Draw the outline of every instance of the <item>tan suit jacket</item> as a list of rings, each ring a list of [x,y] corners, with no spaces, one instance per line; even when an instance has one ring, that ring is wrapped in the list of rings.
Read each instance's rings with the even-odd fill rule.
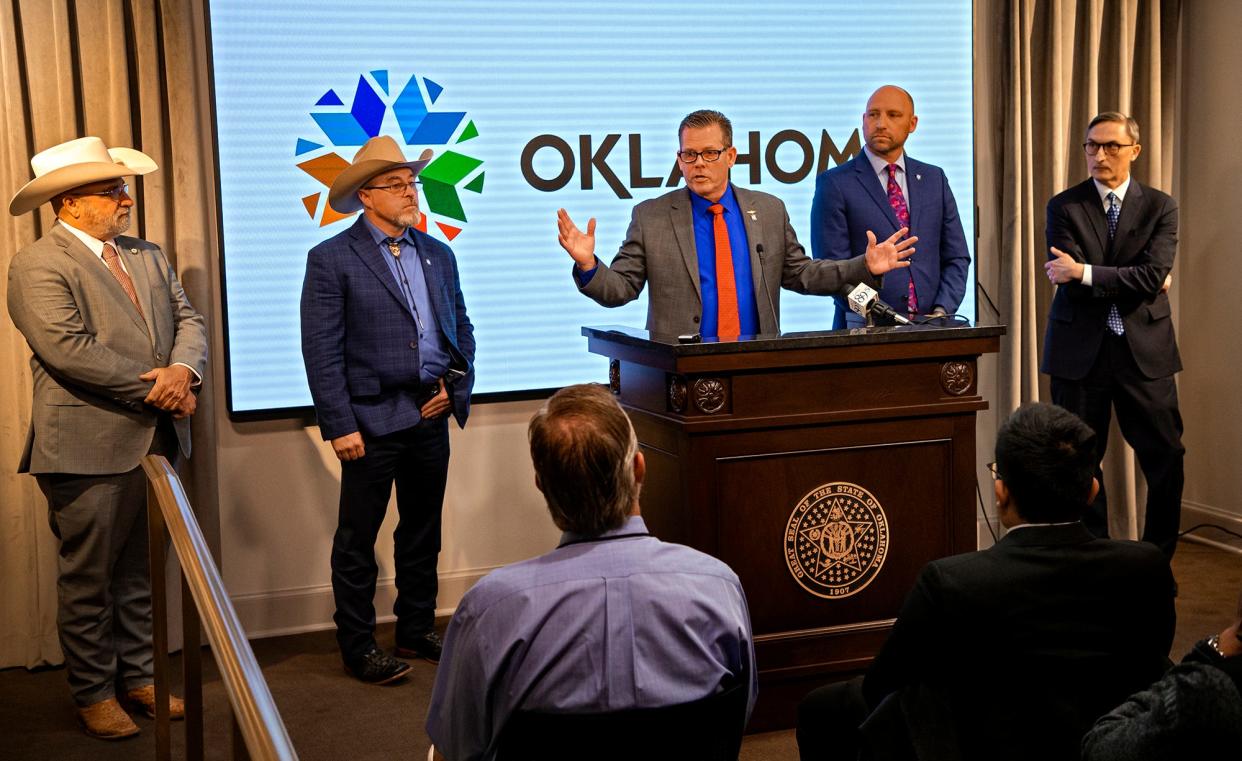
[[[48,234],[18,252],[10,264],[7,299],[10,316],[33,350],[31,364],[34,386],[32,421],[19,472],[93,474],[121,473],[134,469],[150,448],[161,411],[142,402],[154,384],[138,377],[151,369],[181,362],[202,376],[206,366],[207,336],[203,317],[195,311],[161,249],[148,241],[119,235],[116,242],[146,318],[141,315],[101,259],[58,223]],[[191,453],[189,418],[174,421],[182,454]]]

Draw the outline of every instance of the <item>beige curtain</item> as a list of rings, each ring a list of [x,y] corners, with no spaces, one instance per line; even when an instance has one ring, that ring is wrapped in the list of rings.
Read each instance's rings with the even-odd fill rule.
[[[161,244],[176,267],[193,304],[213,322],[217,313],[214,163],[206,87],[206,52],[200,0],[16,0],[0,4],[0,190],[5,206],[0,244],[0,282],[6,283],[11,255],[46,232],[53,220],[47,207],[16,219],[7,215],[7,201],[31,176],[29,158],[44,148],[84,135],[99,135],[107,144],[137,147],[153,157],[162,169],[133,184],[138,210],[131,233]],[[55,629],[56,544],[47,526],[46,505],[32,477],[15,473],[29,423],[31,396],[28,347],[9,319],[7,308],[0,311],[0,447],[0,657],[0,667],[57,663],[61,660]],[[215,526],[214,392],[209,374],[194,420],[195,458],[182,470],[208,537],[218,535]]]
[[[1180,0],[1005,0],[988,4],[1001,20],[996,30],[1005,42],[998,49],[981,42],[981,50],[992,50],[991,64],[999,67],[1001,123],[998,151],[1001,195],[998,209],[1001,257],[998,307],[1009,330],[1000,355],[997,407],[1004,415],[1025,401],[1048,399],[1048,378],[1038,373],[1044,326],[1053,291],[1042,271],[1047,249],[1044,236],[1046,203],[1053,195],[1087,177],[1081,145],[1087,122],[1100,111],[1117,110],[1131,114],[1140,123],[1143,152],[1133,171],[1138,181],[1172,193],[1178,59]],[[1113,536],[1137,536],[1136,506],[1146,499],[1132,451],[1124,444],[1114,424],[1105,465]]]

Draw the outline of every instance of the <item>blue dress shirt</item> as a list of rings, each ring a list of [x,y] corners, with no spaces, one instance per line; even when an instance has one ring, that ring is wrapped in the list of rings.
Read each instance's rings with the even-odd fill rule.
[[[399,238],[401,254],[400,258],[392,256],[386,241],[389,237],[364,216],[362,216],[400,292],[405,296],[406,304],[418,328],[418,346],[420,365],[420,382],[425,385],[434,384],[445,375],[452,361],[437,321],[428,290],[428,286],[413,235],[408,227]]]
[[[758,335],[759,323],[752,273],[749,245],[741,214],[730,182],[719,202],[724,208],[723,214],[729,237],[735,280],[741,335]],[[704,336],[715,337],[718,333],[718,299],[715,252],[714,216],[709,210],[712,202],[690,191],[703,309],[699,332]]]
[[[693,701],[715,693],[726,682],[741,682],[749,688],[748,716],[757,690],[752,631],[745,597],[738,578],[724,563],[701,552],[650,537],[640,516],[632,516],[619,528],[592,539],[565,535],[561,546],[547,554],[493,571],[466,592],[449,625],[428,713],[427,731],[439,751],[452,760],[494,758],[496,741],[509,716],[517,710],[583,712],[658,707]]]
[[[748,238],[738,205],[730,182],[720,201],[730,242],[739,314],[740,334],[744,336],[758,335],[760,331]],[[702,312],[699,332],[702,336],[715,337],[718,332],[718,300],[715,255],[714,217],[708,209],[713,203],[690,190],[702,305]],[[596,273],[595,269],[583,273],[574,266],[573,274],[579,288],[585,287]]]

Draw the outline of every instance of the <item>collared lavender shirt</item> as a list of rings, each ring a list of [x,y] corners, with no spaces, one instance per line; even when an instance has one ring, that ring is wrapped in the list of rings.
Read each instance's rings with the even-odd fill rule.
[[[547,554],[496,570],[478,582],[463,598],[450,623],[430,705],[426,729],[437,749],[450,761],[494,758],[497,736],[515,710],[581,712],[656,707],[693,701],[715,693],[723,683],[748,683],[748,718],[757,690],[752,631],[745,597],[737,576],[723,562],[698,551],[649,536],[641,517],[631,516],[622,527],[591,540],[565,534],[560,547]]]

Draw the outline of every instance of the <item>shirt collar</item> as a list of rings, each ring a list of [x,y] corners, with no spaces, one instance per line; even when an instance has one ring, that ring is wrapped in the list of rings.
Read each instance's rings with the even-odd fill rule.
[[[79,229],[62,221],[58,220],[57,223],[87,246],[97,257],[102,257],[105,243],[112,243],[119,253],[120,247],[116,245],[114,238],[107,241],[103,241],[99,240]]]
[[[563,545],[567,543],[606,539],[610,537],[622,534],[646,533],[648,530],[645,523],[640,515],[630,515],[620,527],[603,533],[597,536],[587,536],[568,531],[563,532],[560,544]]]
[[[726,189],[719,202],[728,214],[738,214],[740,213],[733,190],[731,182],[726,187]],[[714,203],[692,191],[690,191],[690,195],[692,204],[692,208],[695,213],[705,215],[709,214],[708,208]]]
[[[1132,180],[1132,176],[1128,176],[1125,181],[1115,189],[1111,189],[1093,178],[1093,182],[1099,195],[1101,202],[1106,206],[1108,205],[1107,196],[1110,192],[1116,194],[1119,203],[1124,203],[1124,199]]]
[[[890,162],[882,158],[875,155],[864,145],[862,149],[864,153],[876,174],[884,176],[887,180],[887,167]],[[900,174],[904,175],[906,171],[904,149],[902,153],[894,163],[900,168]]]
[[[383,245],[389,236],[372,223],[370,219],[364,214],[362,218],[374,241],[378,245]],[[402,234],[395,237],[399,240],[412,244],[414,244],[411,228],[407,227]]]
[[[1023,523],[1008,528],[1007,531],[1011,532],[1020,529],[1037,527],[1066,526],[1081,522],[1076,520],[1072,521],[1049,523]]]

